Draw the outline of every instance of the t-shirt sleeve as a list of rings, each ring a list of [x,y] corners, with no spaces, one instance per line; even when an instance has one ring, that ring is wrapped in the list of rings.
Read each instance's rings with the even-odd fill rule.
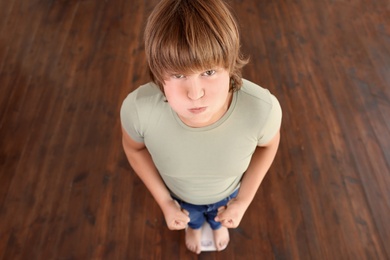
[[[141,128],[139,113],[138,112],[136,99],[137,93],[135,92],[131,92],[125,99],[122,104],[120,112],[120,117],[122,126],[126,132],[134,141],[143,143],[144,141],[143,134]]]
[[[281,127],[282,113],[281,107],[278,101],[275,96],[271,95],[271,108],[265,125],[260,134],[258,141],[258,146],[263,146],[267,144],[276,135],[280,128]]]

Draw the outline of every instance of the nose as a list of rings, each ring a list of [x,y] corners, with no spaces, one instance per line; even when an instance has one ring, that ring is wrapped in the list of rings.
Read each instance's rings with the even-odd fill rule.
[[[204,90],[199,82],[195,79],[191,80],[190,80],[187,92],[187,96],[192,100],[197,100],[203,97],[205,93]]]

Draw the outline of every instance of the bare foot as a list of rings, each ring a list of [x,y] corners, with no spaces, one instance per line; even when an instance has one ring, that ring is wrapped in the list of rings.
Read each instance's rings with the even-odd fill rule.
[[[201,252],[201,229],[193,229],[189,227],[188,227],[186,231],[185,239],[187,248],[191,251],[197,254],[200,254]]]
[[[225,249],[226,248],[228,244],[230,239],[229,236],[229,232],[227,228],[223,226],[222,227],[216,230],[213,230],[215,245],[217,249],[217,251],[221,251]]]

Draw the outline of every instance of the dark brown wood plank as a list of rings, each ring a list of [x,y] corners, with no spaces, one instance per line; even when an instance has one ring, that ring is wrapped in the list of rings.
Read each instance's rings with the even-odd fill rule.
[[[121,102],[130,91],[149,80],[143,49],[143,30],[147,16],[158,1],[92,1],[0,1],[0,259],[321,259],[389,259],[390,253],[387,244],[390,238],[390,228],[387,221],[390,210],[390,36],[389,4],[387,0],[321,1],[298,0],[294,1],[228,1],[241,24],[243,52],[252,58],[242,75],[270,90],[279,98],[284,113],[280,148],[274,163],[238,229],[231,230],[231,243],[225,251],[194,255],[185,248],[183,232],[167,230],[161,210],[127,163],[121,144],[119,112]]]

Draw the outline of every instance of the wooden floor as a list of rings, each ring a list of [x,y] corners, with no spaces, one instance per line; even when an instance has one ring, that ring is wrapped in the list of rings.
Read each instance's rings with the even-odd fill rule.
[[[241,23],[244,53],[251,57],[251,63],[244,70],[244,77],[269,89],[279,98],[284,114],[280,149],[273,165],[239,227],[231,232],[231,243],[224,252],[195,255],[185,249],[183,231],[168,231],[159,208],[127,162],[121,146],[119,111],[121,102],[130,91],[149,80],[144,56],[142,35],[146,17],[158,0],[99,0],[0,0],[0,259],[62,259],[317,259],[390,259],[390,0],[317,0],[229,1]]]

